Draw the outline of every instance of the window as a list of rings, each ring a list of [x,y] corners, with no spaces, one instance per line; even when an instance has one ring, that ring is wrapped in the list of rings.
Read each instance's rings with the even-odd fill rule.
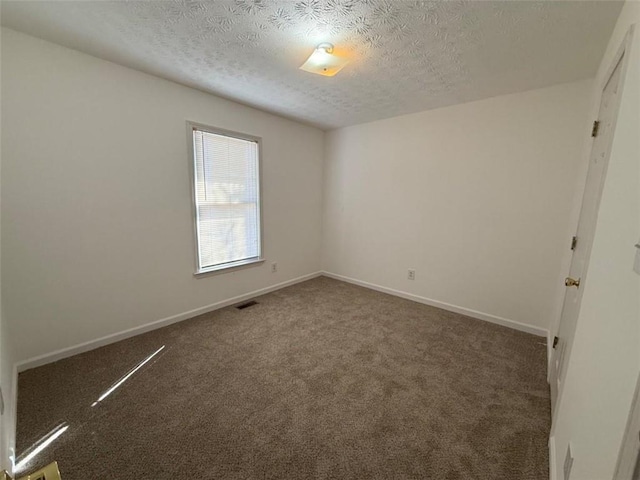
[[[197,250],[197,273],[205,273],[262,261],[261,256],[261,233],[259,171],[260,138],[189,124],[192,139],[193,185]]]

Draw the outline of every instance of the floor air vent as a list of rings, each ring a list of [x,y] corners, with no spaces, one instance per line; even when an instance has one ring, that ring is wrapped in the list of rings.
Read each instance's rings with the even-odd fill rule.
[[[258,304],[258,302],[251,300],[253,301],[249,301],[236,306],[237,309],[241,310]]]

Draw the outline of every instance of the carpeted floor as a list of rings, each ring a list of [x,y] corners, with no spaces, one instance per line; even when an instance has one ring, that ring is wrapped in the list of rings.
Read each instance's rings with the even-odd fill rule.
[[[541,338],[327,278],[321,277],[257,298],[259,304],[242,310],[230,307],[19,374],[18,454],[64,421],[69,429],[31,462],[27,471],[58,459],[63,480],[98,479],[322,479],[539,480],[548,478],[549,391],[546,379],[546,349]],[[135,366],[164,345],[162,350],[99,403],[93,404]]]

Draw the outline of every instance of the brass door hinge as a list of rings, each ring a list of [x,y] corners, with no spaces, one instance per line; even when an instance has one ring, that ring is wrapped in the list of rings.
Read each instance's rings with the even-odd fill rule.
[[[596,120],[593,124],[591,136],[595,138],[598,134],[600,122]]]
[[[571,245],[570,249],[574,251],[577,245],[577,240],[578,240],[577,236],[573,236],[572,238]]]

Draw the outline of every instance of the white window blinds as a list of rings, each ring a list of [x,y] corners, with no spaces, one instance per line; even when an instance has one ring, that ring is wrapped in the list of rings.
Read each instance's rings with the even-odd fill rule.
[[[204,271],[230,267],[260,258],[259,154],[258,142],[205,131],[193,128],[193,148],[194,154],[196,223],[199,270]]]

